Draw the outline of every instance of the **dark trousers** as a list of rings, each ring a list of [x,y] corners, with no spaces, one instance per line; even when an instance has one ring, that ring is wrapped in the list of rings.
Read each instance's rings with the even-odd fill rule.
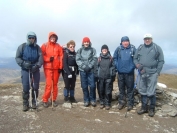
[[[64,92],[64,96],[67,97],[70,95],[70,97],[74,97],[74,93],[76,80],[76,75],[74,74],[72,74],[72,78],[68,78],[68,74],[66,73],[64,73],[63,76],[64,81],[65,85]]]
[[[32,103],[35,103],[35,99],[34,90],[36,93],[36,98],[38,97],[38,93],[40,78],[40,74],[39,70],[35,71],[34,73],[30,73],[30,74],[29,76],[29,71],[27,70],[22,70],[21,73],[22,83],[23,87],[23,91],[22,95],[23,99],[23,104],[25,105],[29,105],[28,99],[29,101],[30,88],[32,88]]]
[[[133,91],[134,87],[134,73],[129,74],[125,74],[119,73],[118,75],[118,79],[119,93],[120,91],[118,102],[119,100],[119,104],[125,104],[126,102],[126,96],[128,99],[128,106],[133,106],[134,104],[134,89]]]
[[[99,92],[100,104],[105,105],[106,105],[110,106],[111,105],[112,95],[112,83],[111,79],[101,79],[100,77],[99,82]]]
[[[147,103],[149,98],[150,102],[150,104],[149,108],[151,109],[155,109],[156,100],[156,96],[155,95],[149,96],[145,95],[141,95],[141,99],[142,105],[143,108],[147,108]]]
[[[81,86],[83,91],[84,97],[84,102],[91,102],[89,101],[93,102],[96,102],[96,90],[94,78],[94,74],[90,72],[86,73],[87,72],[80,71],[81,82]]]

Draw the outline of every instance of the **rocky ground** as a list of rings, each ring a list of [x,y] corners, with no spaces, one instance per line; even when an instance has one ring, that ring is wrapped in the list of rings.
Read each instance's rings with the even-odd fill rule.
[[[172,116],[176,116],[176,107],[175,100],[176,92],[171,90],[163,92],[161,91],[157,102],[156,115],[153,117],[149,117],[148,114],[141,115],[137,115],[136,109],[140,107],[140,103],[135,106],[133,110],[127,113],[127,117],[125,117],[126,108],[120,111],[117,108],[117,101],[112,101],[112,108],[109,110],[99,109],[99,103],[97,103],[97,107],[83,107],[82,91],[80,87],[80,82],[77,83],[76,92],[76,98],[78,103],[73,105],[64,103],[63,98],[63,83],[62,80],[59,84],[59,89],[58,100],[59,106],[52,110],[51,106],[48,108],[44,108],[41,104],[41,97],[43,93],[44,88],[44,84],[40,84],[39,107],[38,112],[35,110],[30,110],[26,112],[22,112],[22,100],[21,95],[22,91],[21,84],[0,85],[0,133],[6,133],[10,132],[15,133],[25,132],[48,133],[84,133],[103,133],[101,132],[110,133],[146,133],[177,133],[177,117],[170,117]],[[116,82],[114,86],[113,99],[117,98],[116,97],[117,91],[117,87]]]

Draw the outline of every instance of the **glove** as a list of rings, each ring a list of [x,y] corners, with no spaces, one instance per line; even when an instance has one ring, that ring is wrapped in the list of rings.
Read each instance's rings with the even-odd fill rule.
[[[141,64],[137,64],[136,67],[140,72],[143,68],[143,65]]]
[[[90,71],[90,67],[87,65],[84,69],[84,70],[86,73]]]
[[[139,72],[142,74],[145,74],[146,73],[145,69],[143,69]]]
[[[22,67],[26,69],[31,69],[32,66],[30,62],[25,61],[22,63]]]
[[[58,73],[61,73],[62,71],[62,69],[58,69]]]
[[[31,71],[32,73],[38,70],[39,68],[39,66],[37,65],[33,66],[32,67]]]
[[[53,56],[51,57],[50,58],[50,62],[53,62],[54,58]]]
[[[69,76],[68,74],[68,78],[72,78],[72,77],[71,73]]]

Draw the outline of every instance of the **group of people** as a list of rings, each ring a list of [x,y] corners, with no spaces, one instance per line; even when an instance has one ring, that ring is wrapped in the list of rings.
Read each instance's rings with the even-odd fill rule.
[[[39,68],[43,65],[46,81],[45,90],[42,98],[43,106],[47,108],[50,100],[52,102],[52,106],[56,107],[58,105],[56,101],[58,93],[58,81],[60,74],[62,74],[65,85],[63,92],[65,102],[70,102],[72,103],[77,102],[75,98],[75,90],[76,76],[80,74],[81,87],[83,91],[84,106],[88,107],[89,105],[96,106],[96,88],[97,88],[100,104],[100,109],[104,109],[109,110],[111,107],[113,84],[117,72],[119,90],[118,109],[121,110],[127,105],[127,110],[129,111],[133,108],[134,102],[134,74],[136,68],[139,76],[138,85],[138,91],[141,96],[142,107],[136,112],[140,115],[148,112],[149,116],[153,117],[155,113],[156,95],[156,88],[157,80],[164,63],[164,56],[161,47],[154,43],[151,34],[144,34],[144,44],[142,44],[136,49],[134,45],[130,44],[130,39],[126,36],[122,37],[120,45],[116,49],[113,56],[111,54],[107,45],[104,44],[101,48],[101,52],[97,58],[96,49],[92,47],[92,43],[88,37],[83,38],[81,47],[75,52],[76,43],[72,40],[67,43],[65,47],[60,46],[57,42],[58,38],[57,34],[53,32],[49,32],[48,41],[41,46],[37,45],[37,35],[33,32],[29,32],[27,35],[27,42],[20,45],[17,50],[16,55],[16,62],[22,69],[21,73],[23,89],[22,95],[23,101],[23,111],[27,111],[29,108],[30,87],[32,89],[31,94],[31,107],[36,110],[37,106],[36,101],[38,97],[39,91],[38,93],[40,77]],[[150,104],[148,108],[148,98],[150,102]]]

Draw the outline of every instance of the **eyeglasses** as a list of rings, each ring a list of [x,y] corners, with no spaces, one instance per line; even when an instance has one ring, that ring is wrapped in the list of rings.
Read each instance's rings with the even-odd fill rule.
[[[30,37],[27,39],[36,39],[34,37]]]
[[[68,48],[75,48],[75,46],[71,46]]]
[[[144,40],[150,40],[152,38],[144,38]]]

